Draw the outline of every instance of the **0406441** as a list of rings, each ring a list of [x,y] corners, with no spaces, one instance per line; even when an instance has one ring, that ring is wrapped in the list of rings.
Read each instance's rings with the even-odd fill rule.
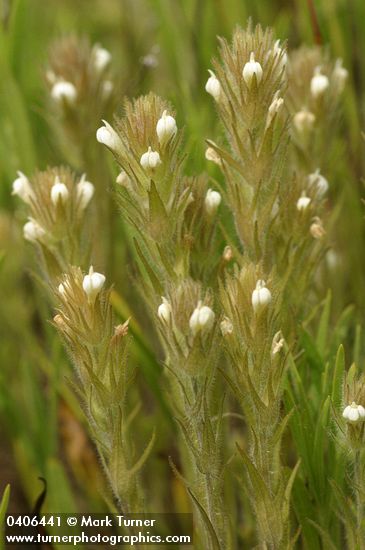
[[[47,516],[40,516],[18,515],[12,515],[8,514],[6,518],[6,522],[8,527],[19,526],[29,527],[46,526],[46,525],[60,527],[61,525],[61,517],[53,515]]]

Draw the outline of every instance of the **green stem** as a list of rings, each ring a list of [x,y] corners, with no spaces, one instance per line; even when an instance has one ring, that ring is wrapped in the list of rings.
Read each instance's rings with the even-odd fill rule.
[[[363,460],[362,462],[363,456],[361,449],[355,450],[354,473],[355,490],[356,510],[356,537],[358,548],[361,550],[365,549],[365,535],[363,526],[364,520],[364,491]]]

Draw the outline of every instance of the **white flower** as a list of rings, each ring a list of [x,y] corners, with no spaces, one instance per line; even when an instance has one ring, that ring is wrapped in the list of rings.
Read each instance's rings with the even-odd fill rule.
[[[233,333],[233,325],[231,321],[228,317],[224,317],[220,324],[221,334],[222,332],[223,337],[227,336]]]
[[[309,111],[304,109],[295,114],[293,118],[293,122],[296,129],[299,133],[306,133],[312,130],[315,120],[315,115]]]
[[[343,417],[347,422],[352,423],[356,423],[360,421],[364,421],[365,419],[365,409],[362,405],[358,405],[354,402],[352,402],[351,405],[346,406],[342,414]]]
[[[157,123],[156,127],[156,131],[158,136],[159,142],[162,145],[168,141],[171,137],[175,136],[177,131],[177,127],[175,119],[170,115],[168,115],[166,109]]]
[[[195,309],[190,318],[189,323],[190,328],[194,336],[201,331],[207,331],[211,329],[214,323],[215,315],[211,308],[207,306],[203,306],[201,302],[199,301],[198,305]]]
[[[278,96],[278,92],[276,92],[272,102],[269,107],[268,112],[266,124],[266,127],[269,127],[276,113],[277,114],[282,109],[284,102],[283,98],[279,97]]]
[[[208,70],[210,76],[207,81],[205,86],[205,90],[217,101],[219,100],[221,93],[221,86],[219,81],[213,72],[214,71]]]
[[[298,210],[299,211],[304,211],[309,205],[311,201],[311,199],[303,194],[298,200],[296,206]]]
[[[88,205],[94,194],[95,189],[93,184],[85,179],[85,175],[83,175],[80,181],[77,185],[77,197],[79,201],[80,208],[83,210]]]
[[[255,74],[257,85],[262,81],[263,71],[260,62],[255,61],[255,57],[253,52],[250,53],[250,59],[245,65],[242,72],[243,77],[247,85],[250,87],[252,83]]]
[[[171,313],[172,309],[171,310],[171,305],[166,298],[162,297],[162,303],[159,305],[157,313],[160,320],[164,322],[169,323],[171,317]]]
[[[30,183],[28,179],[22,172],[18,171],[18,178],[15,179],[12,185],[12,195],[18,195],[24,202],[29,203],[33,197],[33,191]]]
[[[91,265],[88,275],[84,276],[82,285],[84,291],[88,297],[89,302],[92,303],[94,302],[96,297],[101,290],[104,284],[106,279],[104,275],[94,271]]]
[[[152,171],[156,169],[161,163],[161,161],[159,153],[155,151],[152,151],[151,147],[149,147],[147,152],[146,152],[142,155],[140,160],[140,164],[144,169],[148,171]]]
[[[221,202],[221,197],[220,193],[211,189],[208,189],[205,199],[205,206],[206,210],[209,215],[213,215],[215,213]]]
[[[258,280],[256,284],[256,288],[252,293],[252,304],[254,311],[257,311],[264,308],[271,302],[272,296],[270,290],[266,287],[266,283],[262,280]]]
[[[319,169],[316,170],[316,171],[308,176],[308,182],[309,186],[315,186],[317,191],[318,196],[321,197],[328,191],[329,185],[328,181],[327,180],[322,174],[321,176]]]
[[[51,96],[57,103],[61,103],[65,101],[70,104],[74,104],[77,98],[77,91],[75,86],[70,82],[64,81],[62,80],[55,83],[52,87],[51,92]]]
[[[99,72],[102,72],[109,64],[111,60],[111,55],[109,51],[104,48],[100,47],[99,45],[95,45],[93,49],[93,61],[95,69]]]
[[[60,182],[58,177],[57,176],[54,184],[51,189],[51,200],[54,205],[56,205],[60,202],[63,204],[68,200],[69,196],[69,191],[65,184],[61,182]]]
[[[34,220],[30,218],[28,222],[24,225],[23,230],[23,235],[25,239],[31,242],[35,242],[38,240],[42,239],[42,238],[46,233],[44,229]]]
[[[315,73],[311,80],[310,87],[311,93],[312,95],[315,99],[323,95],[329,86],[329,80],[327,76],[322,74],[321,74],[319,66],[315,69]]]
[[[347,79],[348,77],[348,72],[342,65],[342,59],[337,59],[335,65],[332,75],[332,79],[337,92],[341,94],[343,90]]]
[[[97,130],[96,134],[96,138],[98,142],[106,146],[114,152],[118,152],[121,147],[121,141],[117,133],[107,121],[103,120],[104,125]]]

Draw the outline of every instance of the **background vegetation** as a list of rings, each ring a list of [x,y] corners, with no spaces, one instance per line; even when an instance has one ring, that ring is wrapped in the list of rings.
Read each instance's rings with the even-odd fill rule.
[[[299,478],[293,488],[294,510],[304,533],[300,543],[311,549],[331,544],[340,549],[343,539],[340,524],[334,518],[341,485],[346,472],[344,459],[335,460],[328,394],[340,402],[338,385],[342,383],[343,369],[356,362],[361,371],[364,359],[362,328],[365,299],[364,225],[362,200],[365,159],[361,130],[365,127],[365,31],[365,4],[360,0],[259,0],[78,0],[2,0],[0,38],[0,277],[1,300],[0,317],[0,495],[8,482],[12,485],[11,510],[18,512],[30,510],[42,489],[38,476],[48,479],[47,510],[104,510],[98,461],[85,429],[83,417],[66,379],[70,372],[69,362],[50,322],[52,312],[36,274],[36,262],[20,231],[24,218],[10,192],[17,169],[29,174],[52,165],[70,164],[79,173],[86,171],[91,181],[98,180],[98,193],[104,185],[106,202],[117,171],[107,152],[100,153],[103,171],[98,159],[75,155],[74,145],[66,136],[55,133],[55,116],[49,104],[49,94],[44,76],[54,39],[71,34],[88,37],[91,43],[100,43],[112,53],[111,71],[117,81],[116,108],[121,113],[123,96],[133,97],[152,91],[169,100],[176,107],[178,127],[184,126],[191,175],[204,170],[219,179],[217,172],[204,158],[205,140],[219,134],[218,122],[204,88],[218,36],[230,37],[237,23],[244,26],[250,16],[254,22],[274,27],[277,37],[288,40],[289,48],[317,43],[327,45],[332,58],[341,57],[350,76],[344,93],[338,153],[328,159],[333,176],[329,200],[335,213],[330,239],[337,256],[336,264],[318,283],[318,302],[302,325],[302,357],[286,396],[287,406],[296,405],[291,435],[310,475],[308,485]],[[140,439],[145,442],[156,424],[160,430],[145,482],[156,501],[148,504],[150,509],[171,507],[182,512],[191,508],[182,485],[172,472],[166,456],[176,457],[173,421],[161,388],[160,351],[155,334],[151,332],[130,277],[132,270],[130,239],[120,219],[113,210],[105,216],[105,226],[111,222],[114,238],[108,249],[96,246],[98,265],[115,284],[111,299],[117,316],[124,322],[133,312],[131,360],[140,367],[137,380],[144,397],[144,422]],[[101,123],[91,115],[89,139],[95,141],[95,132]],[[242,539],[250,541],[252,526],[248,524]],[[109,234],[100,226],[100,243]],[[159,478],[168,480],[161,495]],[[308,433],[316,433],[315,439],[308,439]]]

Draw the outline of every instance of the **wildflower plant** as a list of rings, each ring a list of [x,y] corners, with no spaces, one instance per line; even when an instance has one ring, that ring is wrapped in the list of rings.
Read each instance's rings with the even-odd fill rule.
[[[180,503],[194,514],[196,548],[212,550],[252,547],[273,549],[336,547],[345,537],[349,548],[361,548],[364,532],[364,440],[365,410],[363,377],[353,365],[345,375],[345,361],[340,342],[351,314],[345,311],[330,339],[331,298],[318,305],[317,274],[332,238],[335,217],[330,200],[333,175],[329,157],[340,148],[336,133],[347,70],[319,47],[288,50],[286,42],[277,39],[273,30],[249,23],[245,29],[236,28],[231,41],[219,38],[219,51],[201,88],[212,117],[215,112],[221,132],[206,141],[205,161],[215,164],[209,175],[195,171],[183,112],[152,92],[117,104],[110,52],[101,46],[67,36],[53,46],[45,74],[51,117],[67,160],[81,174],[90,168],[90,178],[65,168],[50,168],[31,177],[19,172],[12,191],[23,202],[24,236],[40,258],[40,274],[52,300],[54,326],[75,369],[69,381],[85,416],[85,430],[94,443],[106,479],[102,494],[110,509],[125,513],[149,511],[150,463],[164,462],[174,481],[174,490],[165,490],[159,504],[179,493]],[[139,374],[146,356],[153,355],[154,393]],[[159,433],[162,401],[172,423],[167,438]],[[124,255],[120,268],[115,270],[113,253],[123,243]],[[350,508],[344,516],[341,529],[330,511],[340,512],[351,501]],[[123,230],[116,238],[114,202],[119,208]],[[131,302],[132,320],[124,307],[132,288],[137,304]],[[133,355],[142,338],[145,355]],[[321,310],[318,332],[311,330]],[[105,283],[115,277],[116,290]],[[118,289],[120,271],[124,288]],[[113,191],[106,187],[113,178]]]
[[[348,72],[342,65],[341,58],[334,61],[330,60],[320,47],[314,48],[302,47],[291,53],[288,69],[289,86],[288,91],[288,105],[293,116],[293,122],[292,137],[296,154],[298,158],[298,169],[311,170],[312,174],[317,170],[330,168],[329,159],[326,155],[326,151],[331,152],[329,144],[333,142],[336,134],[331,135],[331,131],[339,122],[339,111],[338,107],[348,76]],[[321,160],[323,167],[317,166]]]
[[[79,177],[67,168],[60,167],[40,172],[29,178],[20,171],[13,183],[13,194],[23,201],[28,219],[23,228],[24,238],[35,246],[40,256],[44,276],[48,284],[54,284],[56,279],[73,264],[87,262],[90,251],[90,244],[86,237],[86,233],[90,228],[87,212],[94,194],[94,185],[88,181],[85,174]]]
[[[114,78],[110,75],[111,53],[99,44],[91,45],[86,38],[80,39],[75,36],[67,36],[54,43],[49,54],[49,64],[45,71],[45,80],[49,93],[51,106],[53,114],[53,126],[62,139],[62,133],[67,140],[71,140],[74,145],[73,149],[68,148],[68,152],[75,163],[80,163],[85,155],[89,158],[90,152],[82,146],[86,136],[93,136],[94,124],[114,105],[115,85]]]
[[[105,275],[95,272],[91,266],[88,273],[84,276],[80,268],[75,268],[63,277],[57,292],[60,306],[53,322],[61,336],[72,359],[76,373],[74,385],[83,407],[107,477],[116,500],[117,508],[124,512],[143,512],[144,504],[138,475],[153,445],[154,434],[140,457],[136,457],[130,434],[131,424],[138,408],[138,403],[131,402],[130,395],[134,379],[134,370],[128,361],[128,321],[123,324],[116,324],[110,302],[110,290],[104,290]]]
[[[198,509],[197,517],[205,534],[203,538],[212,549],[218,540],[223,541],[226,536],[225,516],[220,495],[222,483],[222,461],[219,450],[222,443],[221,422],[222,411],[213,399],[212,386],[215,376],[217,357],[215,350],[219,336],[215,315],[210,305],[212,301],[204,284],[192,280],[191,250],[195,244],[187,229],[194,223],[194,214],[188,216],[188,210],[204,210],[207,223],[218,206],[220,195],[213,195],[213,207],[207,199],[206,179],[187,178],[183,172],[182,135],[177,126],[172,109],[158,97],[152,94],[125,105],[125,117],[116,124],[116,130],[105,123],[106,132],[98,130],[97,139],[111,149],[122,171],[117,178],[116,186],[122,213],[130,225],[142,274],[142,291],[152,318],[156,321],[161,343],[165,351],[165,364],[171,387],[171,402],[180,428],[184,456],[189,453],[183,472],[184,482]]]

